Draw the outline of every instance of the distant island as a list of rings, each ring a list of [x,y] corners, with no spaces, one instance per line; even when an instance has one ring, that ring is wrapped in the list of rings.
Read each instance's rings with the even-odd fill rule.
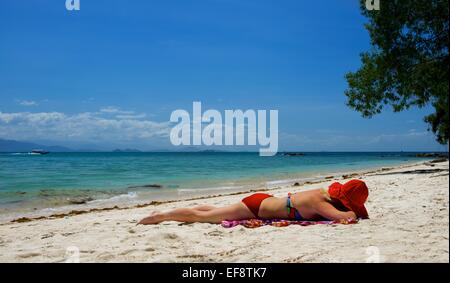
[[[53,145],[52,146],[48,146],[30,142],[15,141],[15,140],[0,139],[0,152],[30,152],[35,149],[40,149],[44,151],[53,152],[72,152],[75,151],[71,149],[66,147]]]
[[[116,149],[111,152],[120,153],[126,153],[139,152],[143,152],[137,149]]]
[[[287,156],[305,156],[305,153],[301,152],[283,152],[282,155]]]

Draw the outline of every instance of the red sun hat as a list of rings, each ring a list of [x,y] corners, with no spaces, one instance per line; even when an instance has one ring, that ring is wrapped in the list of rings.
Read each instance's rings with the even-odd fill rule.
[[[364,205],[364,204],[368,197],[369,191],[364,181],[358,180],[351,180],[343,184],[336,182],[329,186],[328,192],[331,198],[335,198],[342,202],[344,206],[352,211],[359,217],[365,219],[369,218],[368,213]]]

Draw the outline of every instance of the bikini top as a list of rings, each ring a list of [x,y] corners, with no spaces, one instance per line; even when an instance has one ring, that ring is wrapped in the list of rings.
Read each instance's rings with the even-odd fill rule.
[[[299,212],[293,205],[291,199],[291,193],[288,193],[287,201],[286,206],[289,218],[290,219],[294,219],[300,221],[300,220],[304,220],[300,213]]]

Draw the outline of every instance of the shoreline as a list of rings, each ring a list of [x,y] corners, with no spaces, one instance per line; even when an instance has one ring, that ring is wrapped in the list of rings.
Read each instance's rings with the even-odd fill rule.
[[[283,228],[268,226],[252,229],[242,227],[226,228],[216,224],[167,222],[157,225],[136,225],[138,221],[155,209],[162,210],[205,204],[223,206],[240,201],[245,193],[239,193],[182,200],[149,203],[134,207],[99,209],[22,222],[8,222],[0,225],[0,262],[66,262],[74,249],[78,252],[80,262],[276,262],[284,263],[309,262],[449,262],[449,174],[449,161],[436,163],[426,162],[368,171],[355,177],[362,177],[369,187],[369,198],[366,204],[370,218],[353,225],[316,225],[305,227],[293,225]],[[290,191],[299,191],[329,186],[333,181],[342,181],[342,175],[327,179],[298,185],[290,185],[269,190],[274,196],[284,196]],[[374,250],[377,256],[372,258]]]
[[[141,172],[141,177],[148,176],[131,180],[126,179],[131,173],[118,176],[111,177],[110,187],[106,184],[88,185],[89,181],[84,180],[79,183],[88,182],[84,185],[71,185],[65,184],[63,188],[58,187],[58,181],[54,184],[46,182],[47,175],[40,177],[41,181],[25,178],[24,184],[29,184],[24,188],[20,187],[14,190],[14,185],[9,188],[8,183],[1,185],[3,203],[0,207],[0,223],[23,217],[32,218],[67,213],[74,210],[83,210],[140,205],[151,201],[169,201],[211,196],[212,195],[240,192],[244,193],[256,190],[271,189],[297,182],[302,183],[306,180],[321,180],[331,176],[349,174],[382,168],[427,161],[433,157],[420,157],[412,158],[411,154],[399,153],[374,153],[373,157],[369,154],[364,159],[352,158],[340,160],[335,157],[331,157],[332,162],[328,163],[311,164],[310,162],[316,158],[314,155],[305,161],[296,158],[284,157],[282,162],[276,160],[275,164],[259,165],[259,173],[254,172],[247,174],[241,172],[238,176],[234,173],[229,175],[225,173],[209,178],[202,179],[204,170],[197,168],[198,173],[194,178],[178,181],[170,181],[164,176],[154,177],[155,174],[142,174],[140,167],[132,167],[130,172]],[[60,172],[56,180],[75,178],[76,174]],[[226,168],[239,168],[232,163]],[[334,155],[339,156],[339,153],[331,153],[327,158]],[[290,162],[297,165],[289,167]],[[16,168],[10,174],[16,174]],[[255,161],[250,159],[250,164]],[[366,153],[354,153],[357,155]],[[323,157],[319,156],[319,161]],[[123,183],[121,187],[117,185]]]
[[[410,161],[397,165],[376,166],[364,169],[348,171],[334,171],[322,172],[318,175],[313,175],[306,177],[302,177],[289,179],[265,181],[264,184],[255,185],[254,188],[242,188],[230,189],[224,192],[213,194],[217,189],[203,189],[193,190],[187,189],[182,191],[190,190],[190,193],[186,193],[187,197],[182,197],[170,199],[161,199],[149,201],[143,199],[131,201],[125,201],[113,203],[108,206],[107,202],[111,199],[123,196],[121,195],[115,196],[108,199],[99,199],[80,205],[66,205],[54,208],[44,208],[39,211],[32,213],[14,213],[14,217],[3,217],[0,221],[0,226],[9,223],[21,223],[45,219],[56,219],[71,216],[95,212],[117,210],[127,210],[135,208],[140,208],[180,202],[186,201],[190,201],[229,196],[239,195],[257,192],[267,192],[292,186],[293,187],[316,184],[324,182],[331,179],[336,180],[343,180],[351,178],[358,178],[365,175],[385,170],[391,170],[397,168],[405,168],[425,164],[439,159],[428,159],[419,162],[415,161]],[[55,210],[53,213],[49,212],[45,213],[42,211],[50,209]],[[99,204],[98,206],[92,206],[93,202]],[[267,186],[270,182],[271,187]],[[179,190],[178,195],[181,195]]]

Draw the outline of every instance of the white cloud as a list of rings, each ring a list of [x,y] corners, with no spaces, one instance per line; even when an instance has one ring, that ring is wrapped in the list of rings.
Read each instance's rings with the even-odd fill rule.
[[[110,106],[101,109],[100,111],[69,114],[58,112],[20,112],[8,113],[0,112],[0,138],[32,141],[37,140],[49,140],[62,143],[67,142],[78,144],[87,143],[107,145],[118,144],[133,144],[145,146],[159,144],[170,145],[169,138],[172,122],[156,122],[148,119],[149,115],[122,110],[116,107]],[[403,132],[383,134],[361,135],[331,130],[320,130],[310,133],[298,133],[294,134],[280,131],[279,136],[281,149],[316,150],[372,150],[397,149],[406,150],[410,148],[425,148],[435,146],[433,133],[420,129],[411,128]]]
[[[21,100],[17,102],[22,106],[28,106],[26,107],[33,106],[37,106],[38,104],[37,102],[28,100]]]
[[[142,114],[138,114],[122,115],[122,114],[114,116],[118,119],[129,120],[138,119],[142,119],[146,118],[147,115],[143,113]]]
[[[102,109],[101,107],[100,112],[104,113],[113,114],[123,114],[127,115],[134,114],[134,111],[124,111],[117,107],[112,106],[108,106],[103,108]]]
[[[46,123],[53,121],[57,121],[62,119],[66,116],[64,114],[56,112],[33,113],[26,112],[12,113],[4,113],[0,112],[0,121],[6,124],[16,123],[17,124],[22,124],[28,122],[35,124],[39,124]]]
[[[26,112],[6,113],[0,112],[0,134],[2,138],[25,140],[36,140],[41,139],[59,141],[97,142],[108,142],[113,141],[116,143],[132,141],[140,141],[144,144],[148,139],[169,137],[170,129],[170,122],[157,122],[141,119],[145,118],[144,114],[135,115],[131,115],[132,111],[123,111],[116,108],[117,111],[113,111],[113,108],[108,108],[108,111],[79,113],[71,115],[58,112],[44,112],[34,113]],[[129,113],[118,115],[115,117],[110,117],[109,113]]]

